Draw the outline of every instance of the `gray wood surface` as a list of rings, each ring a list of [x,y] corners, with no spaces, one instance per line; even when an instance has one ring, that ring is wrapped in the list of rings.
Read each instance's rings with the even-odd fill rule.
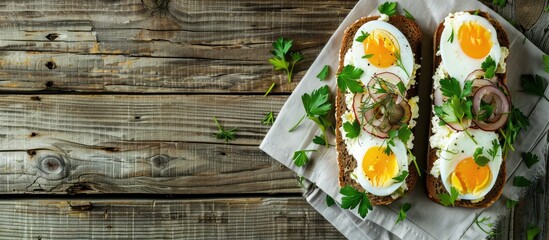
[[[331,35],[355,4],[356,0],[277,1],[267,0],[126,0],[110,1],[48,0],[7,0],[0,4],[0,188],[4,201],[0,201],[0,238],[10,239],[139,238],[271,238],[286,239],[343,238],[340,234],[300,197],[300,190],[293,173],[264,154],[257,147],[269,127],[259,124],[265,113],[272,111],[276,114]],[[530,188],[526,196],[499,225],[497,239],[524,239],[529,225],[535,225],[543,229],[539,239],[547,239],[549,198],[546,189],[549,177]],[[505,8],[493,7],[524,33],[528,40],[549,54],[549,14],[542,10],[548,3],[542,0],[511,0]],[[295,39],[294,49],[302,52],[306,59],[297,65],[293,83],[287,83],[285,76],[267,63],[272,42],[279,36]],[[212,119],[216,115],[224,127],[238,127],[238,139],[228,144],[212,136],[217,131]],[[271,96],[261,96],[273,81],[276,85]],[[176,199],[148,200],[142,198],[159,198],[177,193]],[[492,1],[482,1],[490,6]]]

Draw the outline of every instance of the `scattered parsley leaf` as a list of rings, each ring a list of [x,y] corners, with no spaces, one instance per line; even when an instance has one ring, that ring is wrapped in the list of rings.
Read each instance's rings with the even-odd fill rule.
[[[472,14],[474,15],[478,15],[480,12],[480,10],[478,9]]]
[[[537,227],[532,225],[531,224],[527,230],[527,240],[532,240],[542,231]]]
[[[326,143],[324,137],[325,136],[320,135],[322,136],[315,135],[314,139],[313,140],[312,139],[313,143],[320,145],[325,145]]]
[[[486,157],[481,155],[483,151],[483,148],[479,147],[477,147],[473,155],[473,158],[476,164],[480,166],[484,166],[491,160]]]
[[[396,12],[397,2],[386,2],[378,6],[378,11],[383,14],[390,16],[396,15]]]
[[[358,42],[363,42],[370,34],[366,32],[362,31],[361,30],[361,35],[354,40]]]
[[[544,95],[545,89],[547,88],[548,84],[546,80],[546,79],[539,75],[523,74],[520,79],[520,83],[522,88],[522,92],[533,95],[537,96],[542,97],[546,100],[549,101],[548,97]]]
[[[504,8],[507,4],[507,0],[493,0],[492,3],[493,5],[498,6],[502,8]]]
[[[543,55],[543,56],[544,70],[545,72],[549,73],[549,55]],[[546,10],[549,9],[549,3],[548,6]]]
[[[495,75],[496,65],[495,61],[494,61],[490,55],[488,55],[488,56],[485,60],[481,65],[481,67],[485,72],[485,78],[489,79],[493,77]]]
[[[320,88],[315,90],[310,94],[305,93],[302,97],[302,102],[306,112],[307,116],[325,115],[331,110],[332,106],[329,100],[329,90],[328,86],[324,86]]]
[[[297,176],[296,179],[301,188],[305,189],[304,183],[303,182],[305,178],[302,176]]]
[[[343,128],[346,133],[346,137],[349,138],[355,138],[359,136],[361,127],[358,121],[356,119],[353,123],[347,122],[346,121],[343,125]]]
[[[272,91],[276,84],[276,83],[273,82],[270,86],[266,92],[263,96],[265,97]]]
[[[399,91],[402,96],[405,96],[406,90],[406,88],[403,82],[401,81],[396,84],[396,85]]]
[[[440,203],[445,206],[449,206],[450,205],[454,206],[454,204],[457,199],[459,195],[459,191],[454,187],[451,187],[451,192],[450,194],[446,193],[438,194],[439,200],[440,198]]]
[[[321,71],[320,71],[316,77],[322,81],[327,79],[328,76],[330,71],[329,65],[325,65]]]
[[[228,142],[236,139],[237,137],[236,135],[237,127],[235,127],[227,131],[221,126],[215,116],[214,115],[213,119],[219,131],[219,132],[215,134],[216,138],[219,139],[224,139],[227,144]]]
[[[474,222],[479,228],[482,231],[492,237],[496,235],[496,233],[495,232],[491,230],[494,226],[494,224],[490,222],[487,222],[492,218],[490,217],[484,217],[480,219],[479,220],[480,215],[478,214],[476,214],[476,218],[475,218]],[[488,229],[487,231],[483,226],[487,227]]]
[[[451,34],[448,39],[447,41],[451,43],[453,43],[454,39],[454,29],[452,28]]]
[[[404,203],[403,205],[402,203],[399,213],[398,218],[395,223],[395,225],[399,223],[400,222],[404,221],[404,218],[405,220],[407,216],[406,212],[411,208],[411,204],[409,203]]]
[[[530,168],[539,161],[539,157],[537,155],[530,152],[524,152],[523,151],[522,156],[527,167]]]
[[[512,107],[510,113],[508,122],[504,129],[499,130],[502,135],[503,135],[504,139],[503,147],[503,151],[504,157],[510,150],[514,151],[513,145],[521,129],[525,129],[526,130],[529,125],[528,119],[522,113],[518,108]]]
[[[347,88],[350,92],[355,93],[360,93],[364,92],[362,85],[359,81],[360,76],[363,74],[363,70],[359,68],[357,68],[352,65],[346,65],[342,70],[337,76],[337,84],[340,89],[342,92],[346,92]]]
[[[415,19],[407,9],[403,8],[403,10],[405,14],[404,14],[406,18],[408,18],[412,20],[416,20]]]
[[[472,140],[476,145],[476,141],[467,130],[466,119],[472,119],[472,101],[469,96],[472,92],[472,81],[465,81],[463,89],[461,89],[459,82],[454,78],[446,78],[440,80],[442,94],[449,99],[440,106],[435,106],[434,109],[436,115],[446,123],[458,123],[465,131],[465,132]]]
[[[532,182],[524,177],[522,176],[515,176],[513,182],[513,186],[520,187],[528,187]]]
[[[292,159],[293,160],[295,165],[300,167],[306,165],[309,161],[310,160],[307,154],[307,152],[318,151],[316,150],[299,150],[294,152]]]
[[[358,212],[361,217],[365,218],[370,210],[374,210],[365,192],[360,192],[351,186],[347,185],[340,190],[340,194],[344,195],[342,199],[341,208],[346,209],[353,209],[358,206]]]
[[[331,205],[335,204],[335,200],[331,197],[332,196],[326,195],[326,203],[328,207],[333,206]]]
[[[270,112],[266,114],[261,122],[262,124],[267,125],[272,125],[274,122],[275,118],[273,114],[273,112]]]
[[[455,96],[462,97],[462,89],[458,80],[452,77],[448,78],[445,78],[440,80],[441,91],[444,96],[449,97]]]
[[[287,73],[288,82],[291,82],[292,77],[293,69],[296,63],[304,59],[303,58],[302,54],[298,52],[288,53],[293,44],[294,41],[280,37],[272,45],[274,49],[270,52],[275,56],[267,60],[274,66],[275,70],[283,70]],[[289,54],[290,62],[287,61],[288,55]]]
[[[403,171],[401,174],[396,177],[393,178],[394,182],[395,183],[399,183],[404,181],[408,175],[409,174],[408,171]]]
[[[519,202],[511,199],[507,199],[506,201],[506,205],[507,209],[511,209],[515,207],[515,205]]]
[[[483,121],[487,119],[492,115],[493,111],[493,106],[481,100],[480,109],[479,113],[475,116],[476,119],[482,121]]]
[[[374,54],[367,54],[361,57],[363,59],[368,59],[374,56]]]

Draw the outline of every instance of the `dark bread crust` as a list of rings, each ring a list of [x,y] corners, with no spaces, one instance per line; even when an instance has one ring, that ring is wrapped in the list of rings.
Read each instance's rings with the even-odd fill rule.
[[[474,203],[468,200],[459,200],[454,203],[454,206],[470,208],[486,208],[493,204],[500,196],[503,190],[505,183],[506,175],[505,162],[505,158],[503,158],[498,177],[493,187],[484,198],[482,201]],[[427,194],[430,200],[440,204],[440,200],[437,194],[448,193],[444,187],[440,177],[436,178],[429,173],[433,165],[437,158],[436,153],[437,149],[431,149],[429,144],[428,147],[428,152],[426,184]],[[509,48],[509,41],[505,30],[495,19],[491,18],[488,13],[479,11],[477,15],[488,19],[496,30],[498,40],[501,46]],[[442,21],[435,32],[433,45],[434,47],[434,54],[438,51],[440,44],[442,32],[445,29]],[[434,55],[433,70],[437,69],[441,62],[441,57]],[[506,73],[496,74],[499,81],[504,84],[507,82]],[[431,125],[429,136],[432,136],[432,127]],[[467,11],[472,14],[476,11]],[[431,120],[433,115],[431,110]],[[498,133],[501,139],[502,136]]]
[[[351,173],[357,167],[357,162],[352,155],[348,153],[344,142],[342,138],[342,134],[339,130],[342,124],[341,117],[346,110],[344,93],[337,89],[336,104],[336,148],[338,153],[337,157],[339,168],[339,182],[340,186],[350,185],[359,190],[364,191],[361,185],[351,178]],[[413,21],[403,16],[391,16],[388,22],[401,31],[407,39],[410,44],[411,48],[415,55],[415,63],[420,64],[421,44],[422,32],[418,25]],[[342,46],[339,53],[339,65],[337,73],[341,72],[344,66],[344,57],[348,50],[353,44],[355,34],[362,25],[370,21],[377,20],[380,16],[373,16],[369,17],[363,17],[346,29],[342,42]],[[412,191],[418,180],[418,174],[414,165],[410,164],[408,169],[409,175],[406,180],[408,191]],[[395,200],[390,196],[377,196],[369,193],[367,194],[372,205],[385,205],[389,204]],[[420,76],[416,76],[416,84],[411,87],[407,93],[407,98],[417,95],[417,82]]]

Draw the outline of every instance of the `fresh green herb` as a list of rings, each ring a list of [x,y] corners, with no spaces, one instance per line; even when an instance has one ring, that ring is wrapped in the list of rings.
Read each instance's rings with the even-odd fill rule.
[[[379,11],[379,12],[386,15],[391,16],[396,15],[396,10],[397,12],[396,6],[397,8],[397,2],[386,2],[377,7]]]
[[[480,12],[480,10],[478,9],[472,14],[474,15],[478,15]]]
[[[215,116],[214,115],[213,119],[218,128],[219,132],[215,134],[215,135],[217,139],[224,139],[227,144],[228,142],[236,139],[237,137],[236,133],[237,129],[237,127],[235,127],[227,131],[221,126]]]
[[[361,30],[361,35],[354,40],[358,42],[363,42],[370,34],[366,32],[362,31]]]
[[[396,65],[402,69],[406,74],[409,78],[410,76],[410,74],[409,73],[404,66],[402,61],[401,56],[399,51],[395,52],[396,61]]]
[[[454,29],[452,28],[451,34],[448,39],[447,41],[451,43],[453,43],[454,39]]]
[[[416,20],[415,19],[407,9],[403,8],[403,10],[405,14],[404,14],[406,18],[408,18],[412,20]]]
[[[510,150],[514,151],[513,145],[521,129],[525,129],[526,130],[529,125],[528,119],[516,108],[512,107],[510,112],[509,119],[505,128],[506,129],[500,129],[500,132],[504,138],[503,149],[502,151],[505,157]]]
[[[406,203],[402,204],[400,209],[398,218],[395,223],[395,225],[399,223],[400,222],[404,221],[404,218],[405,220],[407,216],[406,212],[411,208],[411,204],[409,203]]]
[[[302,54],[298,52],[289,52],[289,51],[293,44],[294,41],[280,37],[272,45],[274,49],[270,52],[275,56],[267,60],[274,66],[275,70],[283,70],[287,73],[288,82],[291,82],[293,70],[296,63],[304,59],[303,58]],[[290,62],[287,61],[288,55],[289,54]]]
[[[475,119],[482,121],[486,120],[487,119],[492,115],[493,111],[493,106],[481,100],[480,109],[479,113],[475,117]]]
[[[465,132],[472,140],[476,144],[478,143],[467,130],[468,125],[466,125],[467,119],[472,119],[472,114],[471,109],[472,105],[472,101],[469,96],[472,92],[472,81],[465,81],[463,89],[461,88],[458,80],[454,78],[446,78],[440,80],[441,90],[444,96],[448,97],[448,101],[444,102],[441,106],[435,106],[434,109],[436,115],[446,123],[456,123],[460,125]]]
[[[335,200],[331,197],[332,196],[326,195],[326,203],[328,207],[333,206],[331,205],[335,204]]]
[[[363,59],[368,59],[374,56],[374,54],[367,54],[361,57]]]
[[[276,84],[276,83],[273,82],[270,86],[266,92],[263,96],[265,97],[272,91]]]
[[[346,133],[346,137],[349,138],[355,138],[359,136],[361,127],[358,121],[356,119],[353,123],[347,122],[343,123],[343,128]]]
[[[527,240],[532,240],[542,231],[537,227],[532,225],[531,224],[527,230]]]
[[[325,65],[321,71],[320,71],[316,77],[322,81],[327,79],[328,76],[330,72],[330,68],[329,65]]]
[[[465,81],[463,89],[462,89],[458,80],[452,77],[453,78],[445,78],[440,80],[441,90],[443,95],[447,97],[457,96],[460,98],[465,98],[471,94],[472,92],[472,81]]]
[[[342,199],[341,208],[346,209],[353,209],[358,206],[358,212],[361,217],[365,218],[370,210],[373,210],[373,208],[366,193],[364,192],[360,192],[351,186],[347,185],[341,189],[340,192],[343,196]]]
[[[518,202],[518,201],[510,199],[507,199],[506,204],[507,209],[511,209],[515,207],[515,206]]]
[[[342,92],[346,92],[347,88],[350,92],[355,93],[360,93],[364,92],[362,85],[359,81],[360,76],[363,74],[363,70],[359,68],[357,68],[352,65],[346,65],[342,70],[337,76],[337,84],[340,89]]]
[[[330,91],[327,85],[313,91],[310,95],[306,93],[302,96],[302,101],[306,114],[299,120],[297,124],[292,127],[289,131],[290,132],[294,131],[299,125],[306,116],[318,125],[322,132],[322,136],[324,136],[325,140],[326,146],[328,146],[328,142],[326,138],[326,130],[332,125],[327,116],[329,112],[332,108],[329,97]]]
[[[262,120],[261,123],[265,125],[272,125],[274,122],[275,118],[273,114],[273,112],[270,112],[266,114]]]
[[[513,182],[513,186],[520,187],[528,187],[532,182],[526,178],[522,176],[515,176]]]
[[[409,140],[411,135],[412,135],[412,131],[408,128],[408,125],[404,124],[402,124],[400,128],[396,130],[394,129],[389,130],[388,135],[389,135],[386,141],[387,144],[385,150],[385,154],[390,155],[392,150],[391,149],[392,146],[396,146],[395,145],[394,139],[398,139],[402,141],[405,146]],[[409,148],[406,148],[409,155],[417,170],[419,176],[421,176],[421,172],[418,164],[415,157]]]
[[[314,139],[313,140],[312,139],[313,143],[320,145],[326,145],[325,139],[324,136],[320,135],[321,136],[315,135]]]
[[[401,96],[405,96],[406,90],[406,88],[403,82],[401,81],[396,84],[396,85],[399,91]]]
[[[531,152],[523,152],[522,155],[523,159],[528,168],[530,168],[539,161],[539,157]]]
[[[479,147],[477,147],[473,155],[473,158],[477,165],[482,166],[484,166],[489,162],[494,160],[497,154],[497,152],[499,148],[499,142],[496,138],[492,142],[491,141],[492,145],[491,149],[488,149],[488,154],[491,158],[491,159],[485,156],[482,156],[483,150],[483,148]]]
[[[493,0],[492,3],[494,6],[498,6],[502,8],[506,6],[507,4],[507,0]]]
[[[408,171],[403,171],[401,174],[396,177],[393,178],[393,179],[395,183],[399,183],[404,181],[408,175],[409,174]]]
[[[301,188],[305,189],[305,186],[303,182],[305,179],[303,176],[297,176],[296,179]]]
[[[496,63],[495,62],[490,55],[489,55],[481,65],[481,67],[485,72],[485,78],[488,79],[492,78],[495,74],[496,67]]]
[[[307,154],[307,152],[311,152],[316,151],[318,150],[299,150],[294,152],[292,159],[293,160],[295,165],[300,167],[306,165],[309,161],[310,160]]]
[[[475,218],[474,222],[481,230],[482,231],[492,237],[494,237],[496,234],[492,229],[494,226],[492,222],[490,222],[488,221],[492,218],[490,217],[484,217],[480,219],[479,220],[480,215],[478,214],[476,214],[476,218]],[[489,228],[487,229],[483,228],[485,227]]]
[[[542,97],[546,100],[549,101],[548,97],[544,95],[545,89],[547,88],[548,84],[546,80],[542,77],[538,75],[524,74],[522,74],[520,80],[521,85],[522,89],[522,92],[533,95],[537,96]]]
[[[454,204],[457,199],[459,195],[459,191],[454,187],[451,187],[451,189],[450,194],[446,193],[437,194],[440,200],[440,203],[445,206],[449,206],[450,205],[454,206]]]
[[[549,55],[543,55],[542,59],[543,57],[544,70],[545,72],[549,73]],[[547,8],[548,10],[549,8],[549,3]]]

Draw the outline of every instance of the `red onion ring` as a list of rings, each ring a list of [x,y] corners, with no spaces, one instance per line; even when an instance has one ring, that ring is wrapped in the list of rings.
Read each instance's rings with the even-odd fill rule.
[[[369,82],[368,81],[367,87],[369,95],[376,101],[377,101],[382,98],[389,93],[379,93],[375,92],[375,85],[378,84],[379,80],[377,79],[382,79],[387,82],[396,86],[399,82],[403,81],[396,75],[392,73],[388,72],[381,72],[383,73],[374,74]],[[398,95],[397,102],[398,104],[403,98],[398,89],[394,89]]]
[[[497,130],[502,127],[506,124],[508,118],[508,114],[507,114],[510,110],[510,103],[507,97],[498,87],[491,85],[485,86],[478,89],[474,96],[473,103],[473,113],[476,115],[480,114],[481,108],[481,101],[485,100],[489,102],[493,105],[493,114],[494,116],[490,116],[486,121],[474,120],[474,121],[477,126],[483,130],[488,131],[493,131]]]

